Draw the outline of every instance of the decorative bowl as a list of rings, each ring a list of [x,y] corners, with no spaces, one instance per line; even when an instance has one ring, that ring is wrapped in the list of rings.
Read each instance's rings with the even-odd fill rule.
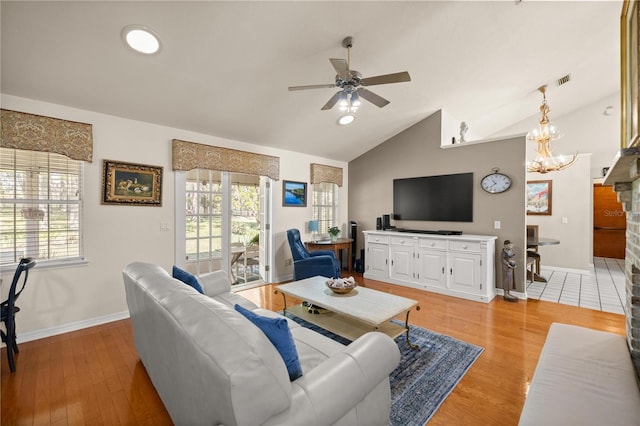
[[[353,277],[351,277],[344,279],[346,278],[328,279],[326,282],[327,287],[335,294],[347,294],[351,292],[357,285]]]

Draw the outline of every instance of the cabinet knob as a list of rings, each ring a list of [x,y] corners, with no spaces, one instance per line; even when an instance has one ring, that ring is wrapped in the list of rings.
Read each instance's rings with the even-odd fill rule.
[[[374,240],[379,241],[379,239],[377,238]]]
[[[434,242],[431,242],[430,245],[431,246],[433,247],[435,244]]]
[[[467,245],[463,245],[463,249],[467,249]]]
[[[400,240],[400,243],[403,244],[404,244],[404,240]]]

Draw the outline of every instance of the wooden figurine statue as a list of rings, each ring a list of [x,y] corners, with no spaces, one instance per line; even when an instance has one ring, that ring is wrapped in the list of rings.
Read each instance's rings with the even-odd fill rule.
[[[502,279],[504,294],[504,301],[517,302],[518,298],[510,294],[510,290],[514,287],[514,271],[516,267],[516,262],[512,258],[516,255],[513,251],[513,245],[509,240],[505,240],[502,252]]]

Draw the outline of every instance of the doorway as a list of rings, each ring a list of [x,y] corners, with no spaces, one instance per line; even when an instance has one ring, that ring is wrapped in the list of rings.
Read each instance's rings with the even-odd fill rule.
[[[252,175],[199,169],[194,169],[187,172],[176,173],[176,243],[183,239],[184,245],[176,244],[176,259],[185,259],[185,270],[198,275],[217,270],[225,270],[234,287],[254,286],[271,280],[269,264],[272,243],[269,222],[272,214],[268,207],[271,194],[269,185],[265,185],[270,179]]]
[[[624,259],[625,255],[626,241],[625,235],[626,231],[626,216],[621,203],[617,200],[617,195],[613,190],[613,186],[605,186],[601,184],[594,184],[593,195],[593,256],[598,257],[620,259]]]

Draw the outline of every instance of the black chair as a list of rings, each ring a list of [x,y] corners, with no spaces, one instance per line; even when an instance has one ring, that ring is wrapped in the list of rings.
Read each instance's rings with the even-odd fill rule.
[[[19,296],[26,286],[29,270],[35,266],[36,261],[30,258],[21,259],[15,272],[9,292],[8,299],[0,304],[1,321],[5,324],[5,331],[0,330],[0,334],[2,341],[6,343],[7,353],[10,370],[12,373],[16,371],[13,357],[15,353],[19,352],[16,340],[15,327],[15,314],[20,311],[19,307],[14,305]],[[20,290],[16,292],[21,276],[23,276],[23,281]]]

